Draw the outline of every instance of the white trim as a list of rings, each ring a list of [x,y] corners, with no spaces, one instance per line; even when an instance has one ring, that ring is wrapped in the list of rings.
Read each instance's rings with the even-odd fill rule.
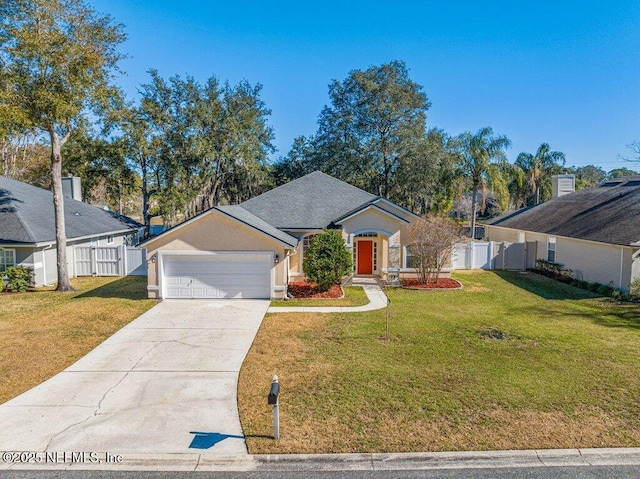
[[[164,250],[156,251],[157,257],[157,265],[158,271],[157,275],[159,296],[163,300],[166,296],[165,287],[163,279],[164,277],[164,256],[206,256],[211,257],[216,256],[240,254],[255,255],[269,255],[272,265],[270,268],[270,298],[274,300],[275,276],[275,252],[271,251],[245,251],[241,250],[235,251],[186,251]]]
[[[410,225],[410,221],[407,220],[374,204],[370,204],[364,208],[360,209],[346,217],[340,219],[338,224],[343,225],[347,221],[352,218],[370,209],[375,209],[397,220],[405,223]]]
[[[421,216],[417,215],[410,211],[398,205],[383,197],[381,197],[376,200],[372,203],[374,204],[379,202],[383,202],[399,210],[404,213],[409,215],[415,218],[415,219],[419,219],[420,217]]]

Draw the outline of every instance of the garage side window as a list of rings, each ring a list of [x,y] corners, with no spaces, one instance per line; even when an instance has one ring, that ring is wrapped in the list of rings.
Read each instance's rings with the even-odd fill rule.
[[[547,247],[547,261],[551,263],[555,263],[556,261],[556,238],[554,237],[550,237],[548,238]]]
[[[4,272],[7,268],[11,266],[15,266],[15,250],[9,249],[0,249],[0,272]]]

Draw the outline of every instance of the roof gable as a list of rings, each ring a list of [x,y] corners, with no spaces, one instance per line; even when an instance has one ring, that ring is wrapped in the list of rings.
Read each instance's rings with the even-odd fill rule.
[[[606,182],[596,187],[589,188],[556,198],[536,206],[525,209],[488,221],[486,224],[509,228],[621,245],[630,245],[640,240],[640,177],[629,177]]]
[[[316,171],[243,202],[241,206],[256,216],[276,227],[284,230],[307,229],[321,229],[331,225],[334,220],[347,214],[378,198],[378,197],[354,186],[318,171]]]
[[[0,176],[0,242],[7,243],[25,243],[29,244],[55,241],[55,226],[53,196],[50,191]],[[66,234],[68,239],[96,236],[124,232],[141,226],[129,218],[114,216],[110,213],[98,207],[70,199],[65,197],[64,201]]]
[[[257,232],[270,238],[278,242],[287,248],[295,248],[299,240],[276,228],[257,217],[239,205],[228,205],[226,206],[219,206],[211,208],[190,219],[185,221],[142,243],[140,246],[146,246],[155,242],[164,237],[213,213],[218,213],[223,215],[252,229]]]

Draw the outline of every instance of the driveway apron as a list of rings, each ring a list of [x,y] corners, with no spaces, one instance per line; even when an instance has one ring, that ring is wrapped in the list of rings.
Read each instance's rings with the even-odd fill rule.
[[[81,451],[119,453],[170,453],[203,452],[226,455],[247,453],[237,410],[237,387],[239,371],[269,305],[269,300],[165,300],[123,328],[83,358],[47,381],[0,406],[0,451]],[[271,378],[266,378],[265,388]]]

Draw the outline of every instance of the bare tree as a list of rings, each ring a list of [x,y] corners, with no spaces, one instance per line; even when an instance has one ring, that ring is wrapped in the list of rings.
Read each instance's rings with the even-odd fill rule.
[[[436,282],[444,266],[450,262],[454,245],[460,237],[460,228],[455,222],[443,216],[428,214],[418,220],[411,228],[410,234],[411,248],[414,258],[414,265],[418,272],[422,283]]]

